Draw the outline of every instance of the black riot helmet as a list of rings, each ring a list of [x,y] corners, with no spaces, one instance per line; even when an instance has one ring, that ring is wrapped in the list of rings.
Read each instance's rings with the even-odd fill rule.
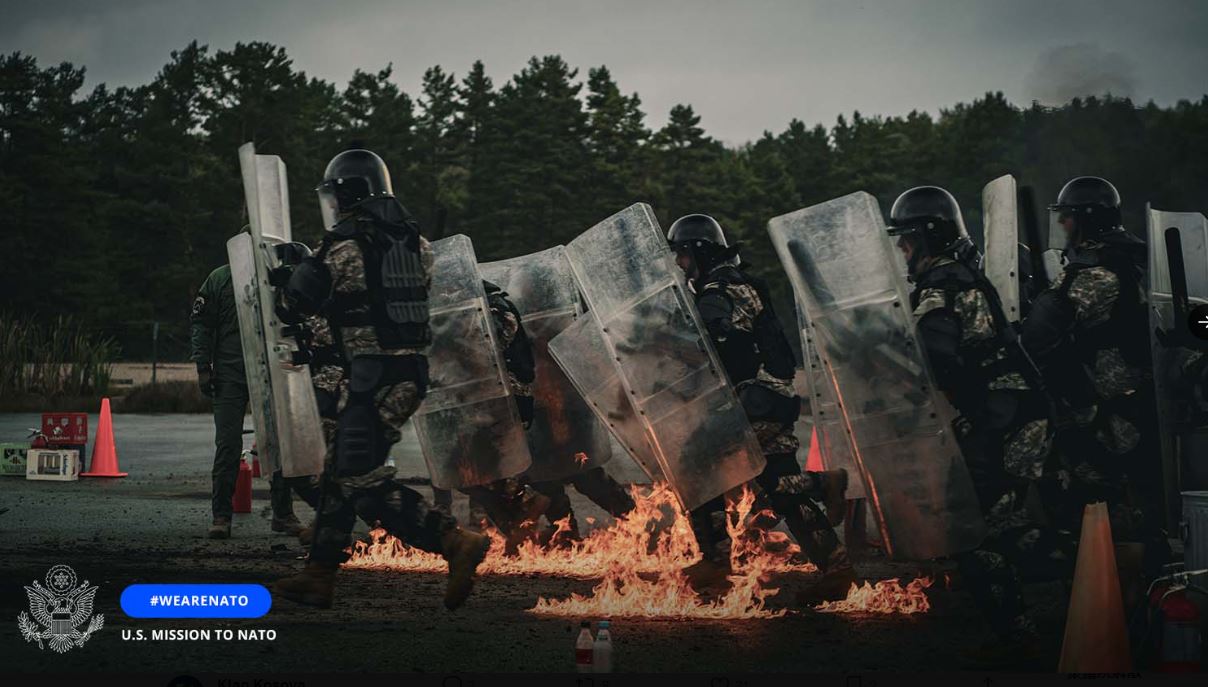
[[[1055,203],[1048,208],[1054,215],[1051,226],[1063,224],[1066,219],[1073,219],[1073,231],[1068,235],[1067,246],[1076,245],[1084,240],[1097,238],[1105,234],[1122,229],[1121,210],[1121,198],[1115,186],[1103,178],[1083,175],[1070,180],[1062,188]],[[1051,241],[1050,247],[1057,247]]]
[[[736,260],[739,246],[729,244],[720,225],[713,217],[703,214],[690,214],[677,219],[671,226],[666,237],[671,247],[679,256],[686,255],[690,257],[697,274],[693,274],[691,269],[685,270],[690,278],[703,277],[720,264]]]
[[[351,149],[338,154],[327,165],[322,182],[316,187],[326,229],[331,229],[338,221],[340,216],[349,212],[363,201],[374,198],[390,198],[394,197],[389,170],[381,158],[373,152],[363,149]]]
[[[950,193],[938,186],[920,186],[908,190],[900,195],[893,204],[887,228],[890,235],[901,237],[899,241],[908,241],[912,248],[908,266],[910,273],[915,276],[921,259],[945,256],[962,261],[978,259],[969,255],[977,250],[968,235],[958,203]]]

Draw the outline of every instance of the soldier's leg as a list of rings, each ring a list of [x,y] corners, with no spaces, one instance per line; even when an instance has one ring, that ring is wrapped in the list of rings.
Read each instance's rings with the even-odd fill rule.
[[[289,489],[313,509],[318,510],[319,506],[319,483],[316,477],[300,476],[299,477],[285,478],[285,482]]]
[[[1018,570],[1008,555],[1002,550],[1002,543],[995,537],[990,537],[976,550],[960,554],[957,560],[962,577],[987,622],[1000,638],[1009,639],[1023,635],[1034,634],[1034,628],[1024,613],[1022,586]]]
[[[621,517],[629,513],[635,508],[635,504],[629,492],[617,482],[601,467],[597,467],[577,474],[571,478],[571,482],[576,489],[614,517]]]
[[[427,380],[426,359],[393,357],[369,362],[368,366],[358,367],[359,360],[354,360],[350,388],[353,395],[370,383],[375,389],[373,397],[376,408],[376,430],[381,434],[381,446],[375,446],[375,464],[391,472],[391,477],[372,495],[373,508],[378,512],[378,521],[416,546],[441,554],[450,566],[444,602],[447,608],[454,609],[463,604],[471,592],[475,570],[485,557],[490,541],[484,536],[460,529],[452,517],[437,510],[418,493],[393,480],[393,467],[383,467],[390,447],[401,439],[401,428],[420,405]]]
[[[456,529],[457,523],[454,518],[437,507],[428,503],[419,492],[396,480],[389,480],[371,491],[360,496],[355,504],[356,513],[367,522],[376,523],[409,545],[432,553],[442,553],[442,539],[448,533]]]
[[[229,524],[232,513],[232,500],[238,475],[240,456],[243,444],[242,432],[244,416],[248,404],[246,387],[228,382],[219,382],[213,398],[213,407],[215,430],[215,453],[212,471],[212,513],[215,521],[224,520]]]
[[[547,525],[539,535],[539,541],[544,545],[554,544],[561,545],[566,545],[581,539],[578,523],[568,494],[562,481],[553,480],[531,484],[532,489],[549,499],[549,504],[544,513]],[[566,522],[566,529],[559,531],[561,522]],[[556,535],[557,541],[553,540]]]
[[[432,487],[434,507],[451,516],[452,516],[453,498],[451,490],[441,489],[437,487]]]

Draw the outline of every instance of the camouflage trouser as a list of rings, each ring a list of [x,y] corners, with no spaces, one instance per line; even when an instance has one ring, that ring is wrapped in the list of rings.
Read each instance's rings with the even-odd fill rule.
[[[959,555],[957,559],[964,580],[982,612],[996,634],[1003,638],[1034,633],[1034,627],[1026,615],[1022,593],[1022,579],[1037,580],[1071,579],[1076,558],[1076,534],[1031,523],[1005,529],[987,538],[978,549]]]
[[[569,497],[564,486],[569,482],[575,489],[614,517],[623,517],[635,508],[635,504],[629,492],[612,478],[601,466],[579,473],[565,480],[534,483],[533,488],[551,499],[551,504],[546,513],[546,518],[551,524],[569,517],[571,532],[578,534],[578,526]]]
[[[352,529],[358,516],[371,524],[376,523],[411,546],[433,552],[440,552],[442,535],[457,526],[452,517],[434,508],[417,492],[395,479],[395,468],[384,465],[390,446],[399,440],[401,427],[418,407],[422,397],[416,383],[409,381],[393,381],[387,378],[357,398],[355,388],[346,402],[341,401],[334,431],[327,431],[332,425],[324,421],[325,433],[329,434],[329,460],[320,482],[321,497],[314,542],[310,555],[315,561],[337,563],[347,560],[345,550],[350,543]],[[370,443],[375,453],[376,468],[349,471],[341,467],[342,453],[349,450],[339,434],[349,430],[347,413],[355,411],[358,403],[371,403],[376,411],[375,422],[368,428],[353,426],[352,431],[368,430]]]
[[[811,479],[808,483],[815,487],[798,493],[789,493],[781,490],[782,477],[802,474],[793,453],[767,455],[767,469],[754,481],[760,496],[756,503],[756,509],[768,508],[783,520],[809,560],[824,572],[841,569],[851,565],[846,549],[814,499],[817,483]],[[729,560],[731,542],[726,526],[725,500],[719,497],[694,510],[690,515],[691,525],[704,558],[721,564]]]
[[[535,492],[529,490],[522,477],[511,477],[486,484],[461,489],[470,499],[472,513],[475,508],[481,509],[489,520],[502,532],[506,535],[512,534],[528,520],[526,510]]]
[[[766,496],[767,504],[784,522],[808,558],[824,573],[852,566],[845,546],[840,542],[834,529],[817,503],[821,482],[810,473],[801,473],[794,454],[782,454],[767,456],[767,468],[756,480]],[[796,486],[786,489],[786,485]]]

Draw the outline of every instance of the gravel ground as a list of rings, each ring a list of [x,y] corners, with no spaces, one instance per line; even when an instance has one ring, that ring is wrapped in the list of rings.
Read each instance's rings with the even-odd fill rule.
[[[299,568],[302,550],[294,539],[270,532],[266,480],[255,481],[253,513],[236,516],[232,540],[212,541],[202,538],[209,521],[209,475],[213,429],[209,415],[115,416],[114,420],[119,459],[129,478],[58,483],[0,479],[0,552],[0,619],[0,665],[34,671],[386,671],[570,671],[579,619],[547,618],[526,613],[538,596],[559,597],[590,590],[593,582],[549,577],[486,577],[465,607],[451,614],[441,606],[442,575],[344,570],[334,610],[316,611],[281,600],[263,619],[227,621],[137,620],[124,616],[117,603],[122,589],[136,582],[268,582]],[[617,670],[684,672],[934,670],[993,667],[970,661],[964,654],[990,639],[967,594],[937,586],[929,592],[933,611],[915,616],[831,615],[797,611],[781,619],[740,621],[614,621]],[[105,615],[106,625],[84,647],[59,655],[21,641],[15,616],[28,607],[23,588],[58,563],[70,564],[81,578],[100,586],[94,611]],[[1042,655],[1033,662],[1010,665],[1011,670],[1051,670],[1056,664],[1065,602],[1062,590],[1051,585],[1028,588],[1046,637]],[[275,629],[276,641],[123,641],[123,631],[163,629]],[[861,574],[872,579],[916,575],[920,567],[875,560],[858,562]],[[37,415],[0,415],[0,441],[20,440]],[[410,437],[394,452],[402,474],[424,474],[417,446]],[[811,584],[808,575],[775,581],[786,590],[772,604],[789,607],[793,592]],[[610,470],[624,481],[641,475],[623,456],[610,463]],[[577,512],[605,519],[604,514],[572,491]],[[312,513],[299,501],[296,511],[305,522]]]

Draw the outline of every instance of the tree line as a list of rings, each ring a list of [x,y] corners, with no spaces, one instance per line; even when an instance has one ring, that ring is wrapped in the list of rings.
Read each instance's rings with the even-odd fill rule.
[[[1134,229],[1144,228],[1144,203],[1175,210],[1208,210],[1208,96],[1163,107],[1105,95],[1075,100],[1059,108],[1015,106],[997,92],[932,113],[915,111],[903,116],[841,115],[830,127],[795,120],[744,145],[727,146],[707,134],[690,104],[675,105],[660,126],[651,126],[638,94],[625,92],[604,65],[581,72],[557,55],[534,57],[504,84],[494,83],[479,60],[460,76],[435,65],[425,72],[419,93],[405,93],[392,81],[392,68],[355,72],[343,87],[298,71],[284,48],[259,41],[215,51],[195,42],[176,52],[148,85],[84,89],[85,68],[68,63],[46,66],[19,52],[0,56],[0,223],[5,243],[0,259],[0,309],[48,317],[68,313],[117,340],[129,360],[151,354],[151,322],[161,323],[160,357],[184,358],[189,303],[207,273],[225,261],[225,241],[246,222],[236,148],[251,140],[259,152],[280,155],[288,165],[294,237],[312,244],[322,233],[313,190],[329,158],[353,144],[371,148],[389,164],[396,193],[431,239],[465,232],[483,261],[524,254],[568,241],[589,226],[635,201],[650,202],[665,225],[686,212],[712,213],[744,248],[744,262],[770,282],[781,300],[788,289],[764,229],[768,218],[856,190],[869,191],[887,206],[903,189],[928,182],[945,186],[960,200],[971,232],[980,240],[980,187],[1001,174],[1012,173],[1046,202],[1072,175],[1097,174],[1115,181],[1126,201],[1125,220]]]

